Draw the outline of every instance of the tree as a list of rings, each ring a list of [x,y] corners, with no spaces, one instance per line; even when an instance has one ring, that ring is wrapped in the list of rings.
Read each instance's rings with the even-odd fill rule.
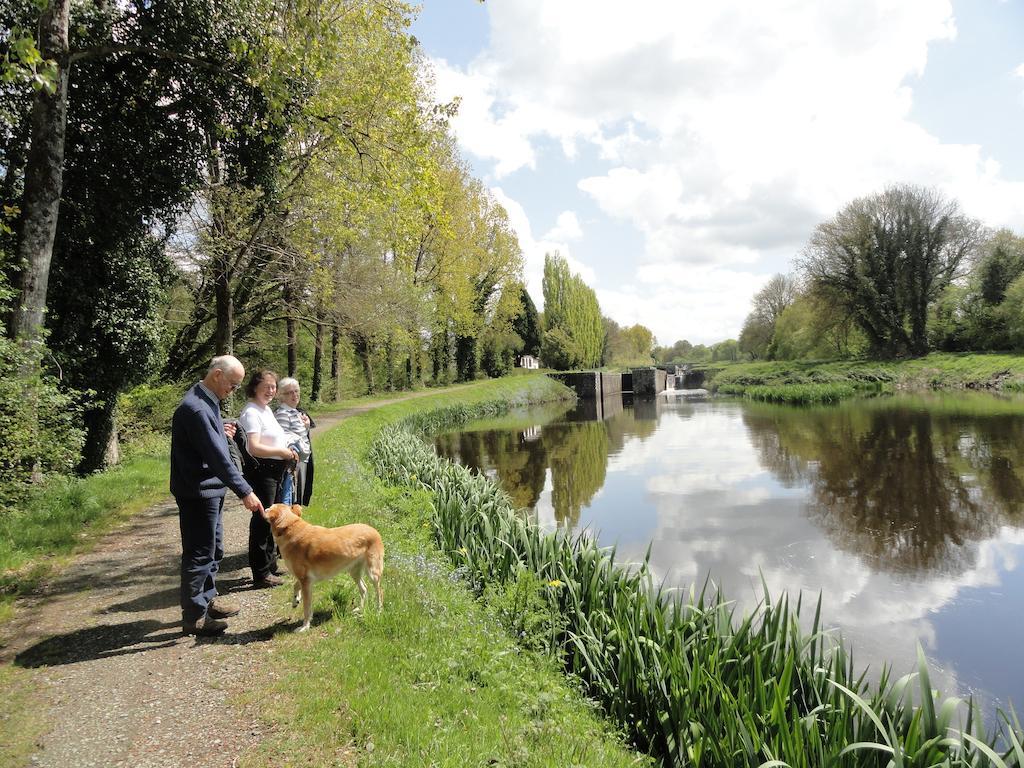
[[[572,274],[565,259],[556,252],[545,256],[543,285],[546,338],[549,331],[557,329],[572,342],[570,347],[579,354],[577,366],[596,366],[600,364],[604,344],[605,330],[596,293],[577,275]],[[545,362],[550,365],[555,364],[542,352]],[[560,338],[558,344],[563,346]]]
[[[770,322],[757,312],[751,312],[745,320],[738,340],[739,351],[750,356],[754,360],[768,358],[769,350],[775,331],[775,323]]]
[[[795,300],[799,293],[797,282],[791,275],[775,274],[753,298],[753,312],[761,318],[773,325],[785,309]]]
[[[995,233],[983,243],[977,263],[969,280],[956,291],[948,290],[941,307],[937,309],[936,318],[943,320],[943,333],[934,334],[945,349],[974,349],[979,350],[1006,349],[1016,345],[1009,334],[1008,322],[1014,313],[1001,308],[1010,287],[1024,272],[1024,238],[1016,236],[1010,230],[1004,229]]]
[[[559,370],[568,370],[582,366],[582,353],[575,341],[561,328],[556,327],[545,331],[542,342],[541,357],[546,366]]]
[[[603,318],[605,329],[605,341],[601,364],[626,367],[631,366],[646,366],[651,364],[654,351],[654,337],[652,332],[643,325],[637,324],[623,329],[614,321],[609,318]]]
[[[541,325],[537,310],[531,296],[524,286],[520,286],[520,299],[522,307],[512,321],[512,329],[519,337],[523,344],[522,353],[526,355],[539,356],[541,344]]]
[[[31,115],[12,109],[14,123],[34,123],[30,132],[17,125],[3,135],[4,190],[21,195],[23,209],[17,261],[10,267],[22,287],[19,302],[11,316],[10,333],[16,338],[35,338],[42,316],[40,302],[45,302],[49,345],[66,387],[92,391],[82,412],[88,435],[79,469],[87,472],[102,467],[108,448],[116,458],[113,412],[118,392],[149,375],[159,353],[159,309],[169,269],[164,252],[167,235],[198,184],[205,155],[200,128],[213,120],[212,102],[230,112],[252,93],[224,68],[242,64],[232,57],[227,40],[238,32],[210,17],[207,7],[187,2],[174,4],[75,5],[71,36],[57,65],[61,73],[53,98],[59,97],[74,63],[72,98],[42,111],[46,88],[37,94]],[[47,243],[39,224],[40,194],[56,195],[61,215],[52,210],[53,236]],[[44,151],[46,180],[34,175],[33,159]],[[175,51],[203,51],[215,65]],[[42,112],[49,115],[42,135],[38,123]]]
[[[782,314],[776,324],[770,348],[771,359],[785,360],[806,358],[817,359],[845,357],[860,353],[866,345],[863,336],[841,302],[819,290],[801,294]]]
[[[21,205],[20,235],[16,252],[19,296],[10,318],[9,331],[12,338],[30,342],[38,339],[42,330],[51,263],[61,197],[69,73],[69,48],[68,39],[70,0],[50,0],[43,9],[38,22],[40,33],[40,52],[43,59],[56,62],[54,80],[40,84],[32,101],[30,143],[24,175],[24,193]]]
[[[829,221],[818,226],[800,261],[800,268],[814,286],[830,290],[842,302],[866,335],[873,353],[886,356],[917,355],[927,353],[927,322],[929,306],[950,282],[961,274],[961,267],[975,252],[983,236],[980,223],[961,214],[958,203],[946,199],[933,189],[904,185],[887,188],[883,193],[851,202]]]
[[[735,361],[739,359],[740,350],[737,340],[733,339],[729,339],[724,341],[717,343],[711,347],[711,358],[713,362],[724,361]]]

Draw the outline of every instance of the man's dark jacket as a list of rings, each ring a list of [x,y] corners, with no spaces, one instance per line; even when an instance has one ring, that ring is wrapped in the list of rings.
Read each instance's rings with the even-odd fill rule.
[[[230,458],[218,402],[197,383],[186,394],[172,417],[170,491],[176,498],[210,498],[224,495],[228,486],[240,498],[253,491]]]

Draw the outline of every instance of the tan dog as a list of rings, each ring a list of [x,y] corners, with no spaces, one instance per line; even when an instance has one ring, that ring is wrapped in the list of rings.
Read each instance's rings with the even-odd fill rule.
[[[382,540],[378,531],[369,525],[353,524],[332,528],[312,525],[301,518],[302,509],[300,505],[275,504],[265,510],[263,516],[270,523],[275,541],[290,572],[296,577],[292,606],[298,605],[300,590],[302,594],[304,621],[297,631],[304,631],[309,628],[312,615],[312,587],[315,582],[326,580],[342,572],[348,572],[355,581],[360,593],[359,611],[363,608],[367,592],[363,577],[368,574],[376,589],[378,609],[382,608],[382,592],[381,581],[384,551]]]

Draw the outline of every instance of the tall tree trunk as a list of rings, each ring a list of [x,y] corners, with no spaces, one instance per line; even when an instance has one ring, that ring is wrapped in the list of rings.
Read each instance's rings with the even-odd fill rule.
[[[233,345],[234,317],[234,303],[231,285],[231,275],[227,268],[226,259],[217,270],[214,281],[216,316],[216,323],[214,331],[214,355],[230,355],[234,354]]]
[[[386,374],[386,388],[388,392],[393,392],[395,388],[394,379],[394,345],[393,336],[389,334],[385,344]]]
[[[324,336],[325,330],[323,322],[317,322],[315,327],[314,348],[313,368],[311,390],[311,398],[312,402],[319,402],[321,399],[323,356]]]
[[[339,330],[336,326],[332,328],[331,337],[331,366],[330,377],[335,380],[338,378],[340,365],[339,358],[339,350],[340,334]]]
[[[215,327],[213,337],[214,355],[234,355],[233,345],[235,318],[235,307],[232,283],[233,272],[231,255],[223,247],[213,259],[214,281]],[[220,153],[219,140],[215,130],[209,129],[206,134],[210,189],[209,203],[211,211],[211,225],[216,241],[222,242],[227,238],[229,225],[224,203],[219,199],[217,191],[224,179],[224,161]]]
[[[332,330],[332,336],[331,377],[335,384],[334,401],[337,402],[343,400],[342,365],[341,358],[342,352],[342,348],[339,328],[336,325]]]
[[[286,337],[287,359],[287,376],[292,377],[296,376],[297,366],[297,321],[295,317],[294,287],[291,281],[286,279],[283,286],[283,296],[286,313]]]
[[[25,341],[32,341],[38,338],[43,325],[43,318],[62,190],[69,74],[68,49],[69,0],[51,0],[39,20],[41,56],[57,61],[56,89],[52,95],[43,88],[34,95],[31,116],[31,143],[25,171],[22,228],[17,251],[18,266],[21,270],[19,277],[19,298],[11,319],[11,337]]]
[[[109,458],[119,455],[119,449],[114,417],[116,405],[116,393],[107,393],[106,399],[83,412],[83,423],[90,438],[83,447],[82,454],[77,470],[80,474],[87,474],[105,468]]]
[[[356,353],[362,363],[366,384],[366,390],[368,394],[374,394],[376,390],[372,365],[370,343],[368,339],[360,334],[354,335],[354,344]]]

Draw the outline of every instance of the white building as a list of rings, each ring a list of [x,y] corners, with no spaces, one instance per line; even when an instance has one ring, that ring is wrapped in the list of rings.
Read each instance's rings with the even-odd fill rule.
[[[531,355],[523,355],[520,359],[520,367],[527,369],[539,369],[540,365],[540,361],[535,357]]]

